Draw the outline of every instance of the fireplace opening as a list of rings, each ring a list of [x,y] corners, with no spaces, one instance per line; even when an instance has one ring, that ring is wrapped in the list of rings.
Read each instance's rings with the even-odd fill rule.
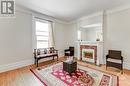
[[[83,51],[83,57],[91,59],[93,59],[94,52],[92,51]]]
[[[93,62],[94,63],[95,62],[94,55],[94,49],[82,49],[82,60],[84,61]]]

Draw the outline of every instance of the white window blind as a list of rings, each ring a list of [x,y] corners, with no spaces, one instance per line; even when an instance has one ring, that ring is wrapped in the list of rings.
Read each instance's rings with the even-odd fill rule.
[[[37,21],[38,20],[35,21],[36,27],[36,38],[37,44],[37,48],[47,48],[48,47],[49,35],[49,24],[47,22]]]

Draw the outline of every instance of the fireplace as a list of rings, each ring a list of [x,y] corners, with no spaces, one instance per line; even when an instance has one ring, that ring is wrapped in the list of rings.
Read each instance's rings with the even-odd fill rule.
[[[97,52],[97,46],[87,45],[80,45],[80,57],[82,61],[90,62],[96,64]]]
[[[78,51],[77,56],[78,58],[77,59],[82,61],[94,63],[96,65],[104,64],[103,51],[103,42],[98,42],[84,41],[79,41],[78,44],[77,53]]]

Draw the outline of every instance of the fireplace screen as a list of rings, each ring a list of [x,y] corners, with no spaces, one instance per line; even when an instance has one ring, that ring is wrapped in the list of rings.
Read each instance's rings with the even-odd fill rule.
[[[94,59],[94,50],[92,49],[84,49],[83,48],[82,53],[83,58]]]
[[[93,59],[93,52],[87,51],[82,52],[85,54],[83,54],[85,58],[88,58]]]

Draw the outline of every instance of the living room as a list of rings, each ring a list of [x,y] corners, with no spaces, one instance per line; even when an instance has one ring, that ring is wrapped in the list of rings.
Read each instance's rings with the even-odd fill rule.
[[[0,41],[1,39],[0,48],[0,86],[62,86],[125,86],[130,86],[130,52],[129,54],[130,45],[129,47],[130,41],[129,39],[130,35],[130,23],[130,0],[103,0],[99,1],[93,0],[83,0],[79,1],[69,0],[16,0],[1,0],[0,27]],[[63,78],[63,73],[66,76],[64,76],[69,78]],[[71,72],[71,65],[73,70],[75,70]],[[58,73],[59,75],[54,75]],[[61,71],[62,73],[60,76]]]

